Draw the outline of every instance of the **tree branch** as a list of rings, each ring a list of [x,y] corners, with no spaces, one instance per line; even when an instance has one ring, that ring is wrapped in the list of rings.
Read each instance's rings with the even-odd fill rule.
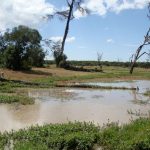
[[[146,34],[143,44],[139,46],[137,50],[136,51],[135,55],[131,55],[134,56],[133,60],[134,58],[133,62],[131,59],[131,63],[130,74],[134,73],[133,72],[134,67],[138,59],[145,54],[145,52],[140,55],[140,53],[143,47],[150,44],[150,38],[149,34],[150,32],[150,28],[149,28]]]
[[[70,8],[71,6],[71,5],[68,0],[66,0],[67,3]]]
[[[150,53],[144,52],[139,56],[138,56],[137,60],[142,56],[145,54],[150,55]]]

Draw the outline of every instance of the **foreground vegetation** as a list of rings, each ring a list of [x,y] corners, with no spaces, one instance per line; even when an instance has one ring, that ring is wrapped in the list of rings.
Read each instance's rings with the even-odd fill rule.
[[[22,129],[18,131],[6,132],[0,135],[0,149],[8,148],[13,148],[16,150],[39,149],[37,150],[60,149],[67,149],[65,150],[76,149],[82,150],[91,149],[96,143],[100,147],[107,150],[146,150],[150,149],[150,119],[143,118],[133,121],[127,125],[119,126],[115,123],[108,124],[101,128],[91,123],[79,123],[79,122],[63,124],[53,124],[41,126],[31,127],[27,129]]]

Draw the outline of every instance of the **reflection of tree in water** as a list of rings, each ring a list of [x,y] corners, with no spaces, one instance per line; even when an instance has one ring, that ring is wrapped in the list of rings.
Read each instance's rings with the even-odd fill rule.
[[[138,101],[137,94],[138,94],[136,90],[132,90],[131,93],[132,91],[133,99],[134,101]]]
[[[149,110],[146,112],[142,112],[140,109],[132,111],[134,110],[130,109],[131,110],[127,110],[127,112],[130,116],[131,114],[131,119],[133,115],[134,116],[139,117],[149,117],[150,119],[150,110]]]
[[[147,105],[150,104],[150,97],[146,97],[142,95],[144,94],[139,93],[139,91],[137,90],[132,90],[131,93],[132,97],[133,95],[133,100],[131,101],[135,104],[143,105]],[[145,100],[145,98],[146,98],[146,99]]]
[[[150,104],[150,97],[146,97],[142,95],[144,94],[140,93],[139,94],[139,90],[133,90],[132,89],[131,94],[133,97],[132,103],[139,105],[144,105],[144,107]],[[142,117],[150,117],[150,110],[149,110],[146,112],[141,111],[141,109],[134,110],[130,109],[131,110],[127,110],[127,113],[133,116]]]

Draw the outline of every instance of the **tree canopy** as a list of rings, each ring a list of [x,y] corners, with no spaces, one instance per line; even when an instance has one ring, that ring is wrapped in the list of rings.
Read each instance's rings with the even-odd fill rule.
[[[32,29],[26,26],[19,25],[21,26],[15,27],[10,31],[6,31],[3,36],[2,34],[0,37],[0,50],[1,64],[6,67],[10,69],[16,70],[29,69],[30,69],[31,66],[42,66],[44,62],[45,53],[40,44],[42,38],[38,31],[36,29]]]

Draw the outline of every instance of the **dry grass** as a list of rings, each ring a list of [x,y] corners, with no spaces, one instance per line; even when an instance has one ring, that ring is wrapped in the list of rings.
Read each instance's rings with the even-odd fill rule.
[[[4,72],[4,75],[6,79],[15,80],[25,80],[30,81],[44,78],[51,77],[64,77],[77,76],[88,75],[92,74],[92,73],[72,71],[66,70],[61,68],[57,68],[53,65],[48,68],[32,68],[32,70],[28,71],[15,71],[7,69],[0,69],[0,72]]]
[[[80,79],[80,81],[84,80],[85,81],[91,80],[96,81],[110,81],[118,79],[121,80],[127,80],[146,79],[150,79],[150,69],[148,69],[136,68],[133,75],[131,75],[129,74],[129,70],[128,68],[116,67],[107,67],[105,66],[103,67],[104,73],[98,73],[88,72],[74,71],[66,70],[61,68],[57,68],[53,65],[50,66],[46,68],[34,68],[30,71],[14,71],[6,69],[0,69],[0,72],[4,72],[5,76],[6,79],[17,80],[33,81],[42,79],[46,79],[50,77],[51,79],[56,78],[60,78],[59,82],[60,80],[61,82],[61,78],[67,78],[70,80],[75,81],[79,79]],[[63,83],[65,80],[62,79]],[[67,79],[66,81],[68,81]],[[73,78],[70,78],[71,77]]]

